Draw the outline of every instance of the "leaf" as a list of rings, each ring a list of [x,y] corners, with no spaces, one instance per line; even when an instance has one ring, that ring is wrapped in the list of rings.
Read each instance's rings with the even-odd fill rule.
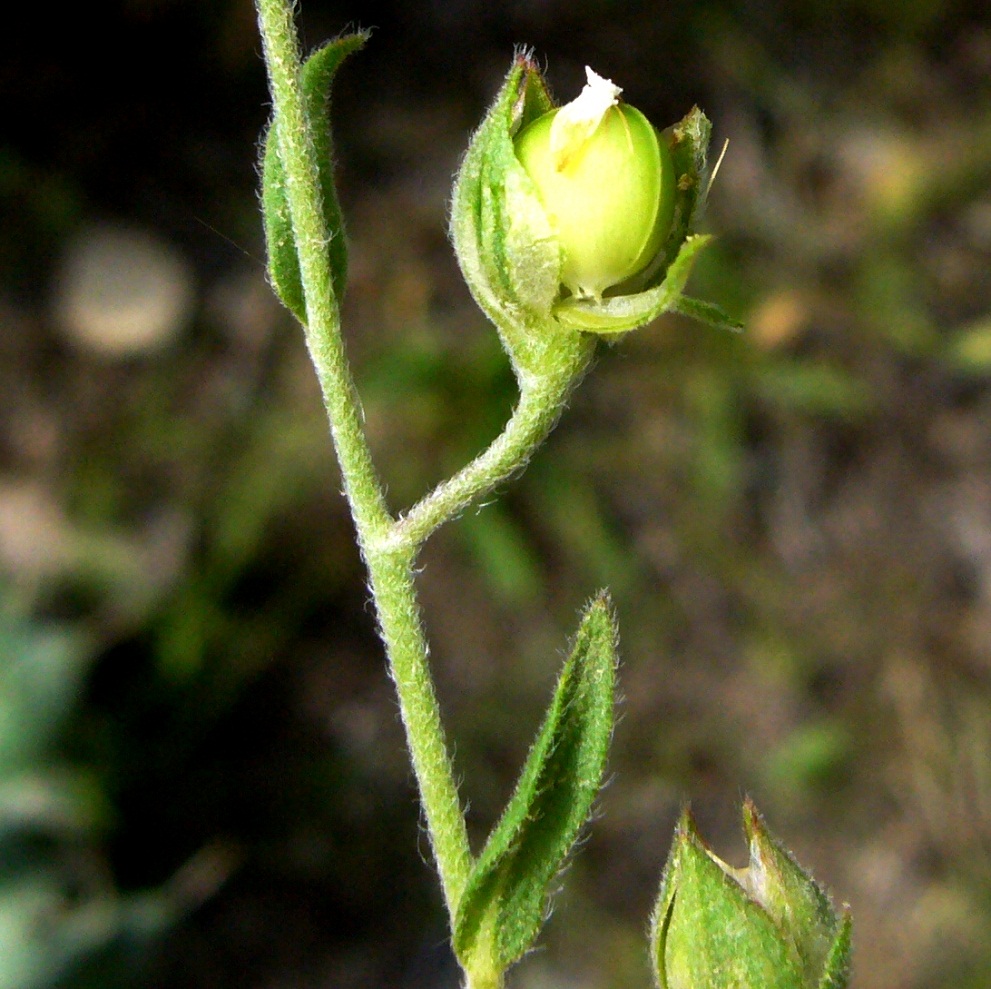
[[[317,162],[325,223],[330,236],[327,246],[335,296],[339,300],[345,291],[347,268],[347,250],[341,213],[334,180],[333,145],[329,113],[330,94],[334,77],[345,57],[364,46],[370,32],[356,32],[329,42],[311,55],[302,65],[301,80],[304,100]],[[268,257],[269,278],[280,299],[303,324],[307,322],[305,300],[285,181],[285,171],[280,157],[273,122],[265,133],[262,169],[262,202]]]
[[[546,917],[551,883],[562,867],[587,817],[600,786],[612,730],[617,633],[609,599],[604,593],[591,602],[583,616],[570,657],[564,667],[543,724],[532,747],[514,793],[475,864],[460,900],[454,926],[454,949],[467,972],[487,968],[502,972],[530,948]]]

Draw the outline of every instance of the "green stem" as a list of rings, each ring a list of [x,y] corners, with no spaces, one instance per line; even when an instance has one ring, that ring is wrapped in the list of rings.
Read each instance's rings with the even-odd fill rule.
[[[300,59],[291,5],[285,0],[256,0],[274,107],[278,150],[283,165],[307,311],[306,340],[319,379],[344,482],[344,489],[355,521],[359,541],[369,572],[392,677],[396,683],[404,726],[445,899],[452,920],[472,863],[466,829],[433,687],[412,576],[414,551],[401,546],[386,552],[370,548],[384,541],[394,527],[362,426],[360,406],[347,362],[326,247],[330,234],[324,221],[317,165],[300,83]]]
[[[302,93],[300,57],[291,5],[284,0],[256,0],[274,109],[274,126],[283,167],[307,311],[306,342],[318,376],[342,472],[346,495],[353,511],[360,540],[386,532],[392,522],[362,427],[360,408],[345,353],[329,260],[325,247],[333,232],[328,230],[324,216],[317,160]]]
[[[504,973],[495,971],[485,971],[484,973],[480,972],[468,972],[465,989],[503,989],[504,983]]]
[[[399,519],[388,538],[393,544],[420,545],[439,526],[456,517],[475,501],[524,468],[533,454],[554,427],[565,406],[568,396],[590,363],[594,347],[594,337],[575,333],[571,350],[560,355],[560,363],[552,373],[526,380],[523,384],[519,401],[510,420],[498,438],[481,454],[450,479],[439,485]]]
[[[366,554],[371,588],[390,662],[390,673],[396,685],[412,763],[417,780],[431,844],[441,877],[444,897],[452,924],[472,865],[463,812],[454,778],[428,661],[429,649],[425,639],[413,580],[414,548],[401,547],[393,551]]]
[[[523,380],[520,400],[503,433],[481,455],[412,508],[404,518],[395,521],[389,511],[362,425],[360,405],[348,364],[326,246],[331,235],[324,218],[316,156],[300,83],[301,61],[289,0],[256,0],[274,108],[274,132],[283,169],[306,306],[306,341],[320,384],[347,497],[355,521],[359,544],[368,569],[381,632],[397,694],[430,839],[452,925],[472,864],[465,823],[430,672],[428,654],[413,579],[415,559],[421,544],[435,529],[522,468],[556,423],[571,390],[591,361],[595,338],[565,334],[551,372]],[[473,973],[472,989],[494,989],[501,985],[501,972]]]

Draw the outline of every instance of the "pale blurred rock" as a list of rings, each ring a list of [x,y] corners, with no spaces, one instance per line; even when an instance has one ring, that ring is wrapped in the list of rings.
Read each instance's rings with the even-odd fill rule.
[[[88,228],[70,242],[55,277],[53,306],[59,326],[73,343],[105,356],[120,358],[141,355],[160,349],[176,338],[191,317],[194,298],[194,280],[191,267],[178,250],[150,231],[114,225],[96,225]]]
[[[65,565],[70,553],[69,525],[60,507],[46,488],[37,482],[8,480],[0,484],[0,565],[11,574],[30,577],[46,576],[57,572]]]

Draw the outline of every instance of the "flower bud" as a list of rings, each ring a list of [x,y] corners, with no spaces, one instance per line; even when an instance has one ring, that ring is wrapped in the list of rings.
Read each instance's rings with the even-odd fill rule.
[[[560,248],[561,259],[560,282],[570,293],[581,298],[600,299],[604,291],[642,272],[659,253],[672,224],[675,196],[674,167],[668,145],[640,111],[618,100],[621,89],[587,68],[588,84],[576,100],[539,117],[516,135],[514,150],[534,184]]]
[[[462,272],[477,303],[496,326],[521,384],[568,372],[576,380],[590,361],[595,341],[589,335],[617,335],[643,326],[664,312],[678,311],[717,326],[739,327],[713,304],[683,296],[694,262],[710,238],[693,233],[708,187],[707,149],[712,126],[697,107],[660,135],[639,111],[618,102],[619,88],[589,72],[589,84],[576,101],[556,109],[537,65],[527,53],[519,53],[495,101],[472,138],[455,183],[451,208],[451,236]]]
[[[750,862],[746,869],[735,869],[718,858],[701,840],[688,813],[680,821],[664,874],[652,924],[652,957],[659,989],[845,989],[849,978],[850,914],[837,915],[827,895],[768,831],[756,808],[748,801],[744,808],[744,827],[749,844]]]

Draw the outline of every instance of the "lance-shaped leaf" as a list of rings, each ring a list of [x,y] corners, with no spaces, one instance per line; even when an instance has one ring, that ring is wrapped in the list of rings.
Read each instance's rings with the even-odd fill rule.
[[[329,236],[327,247],[335,295],[339,301],[345,289],[347,269],[347,249],[334,177],[333,146],[329,109],[331,89],[335,74],[346,56],[364,46],[369,32],[359,32],[343,36],[326,44],[311,55],[302,66],[301,81],[313,145],[317,158],[324,219]],[[284,167],[278,152],[274,122],[265,135],[262,168],[262,203],[267,247],[269,276],[273,286],[283,303],[305,325],[307,318],[297,250],[287,195]]]
[[[512,798],[477,860],[460,901],[454,927],[454,948],[466,971],[503,971],[530,948],[546,917],[551,884],[565,862],[599,790],[612,731],[616,654],[616,629],[609,599],[603,594],[592,601],[583,616],[570,657],[564,667],[543,724],[532,747]]]

